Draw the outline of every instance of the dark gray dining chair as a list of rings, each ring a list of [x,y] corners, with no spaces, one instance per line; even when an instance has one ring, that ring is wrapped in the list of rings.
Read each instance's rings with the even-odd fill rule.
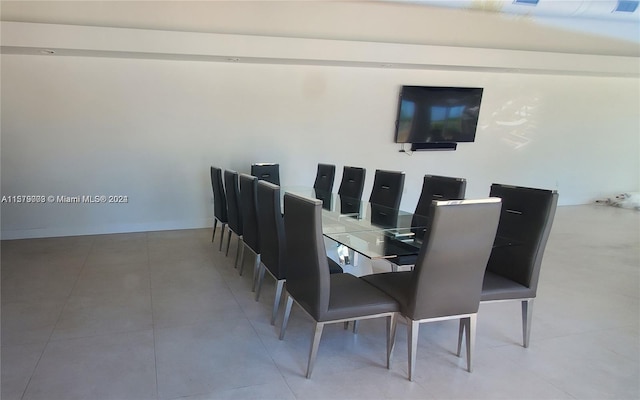
[[[257,210],[260,241],[262,245],[261,261],[258,274],[255,300],[258,301],[260,296],[265,270],[276,280],[276,289],[271,318],[270,323],[274,325],[286,277],[284,262],[285,242],[283,217],[281,212],[280,195],[280,187],[269,182],[265,181],[259,181],[257,187]]]
[[[235,233],[238,238],[238,245],[234,265],[237,264],[242,244],[243,227],[242,216],[239,200],[239,191],[238,172],[230,170],[224,170],[224,179],[226,192],[229,235],[228,236],[226,250],[226,255],[228,256],[231,238],[231,232]]]
[[[369,202],[381,206],[391,209],[397,209],[399,208],[403,192],[405,177],[405,172],[381,170],[376,170],[374,178],[373,187],[370,195]]]
[[[251,175],[256,176],[259,180],[263,180],[280,186],[279,164],[273,163],[256,163],[251,165]]]
[[[369,200],[370,206],[370,219],[372,224],[385,228],[394,228],[397,224],[397,219],[404,186],[405,176],[404,172],[380,170],[376,170],[372,189]]]
[[[460,200],[465,198],[466,182],[464,178],[429,175],[424,175],[421,192],[411,221],[412,231],[416,240],[422,241],[431,223],[429,216],[430,209],[433,201],[452,200]],[[392,266],[392,271],[396,271],[399,266],[410,266],[414,265],[417,259],[417,255],[407,255],[388,259]]]
[[[294,301],[315,321],[314,334],[309,355],[306,377],[310,378],[323,329],[325,324],[370,318],[387,317],[387,368],[389,368],[396,313],[399,309],[398,303],[386,294],[370,285],[361,279],[350,274],[330,274],[329,271],[322,232],[321,201],[286,193],[284,197],[285,208],[284,223],[287,240],[286,253],[286,263],[287,277],[286,286],[287,300],[280,332],[280,340],[284,337],[292,305]]]
[[[276,281],[276,289],[270,324],[274,325],[282,294],[282,290],[286,279],[286,273],[284,262],[286,241],[283,218],[281,211],[280,192],[280,187],[265,181],[259,181],[257,187],[258,223],[261,247],[261,259],[257,280],[255,301],[259,300],[265,272],[269,273]],[[342,267],[332,260],[327,258],[330,274],[343,272]]]
[[[255,259],[253,274],[253,280],[252,289],[255,290],[255,284],[261,257],[261,251],[259,229],[257,213],[257,188],[258,178],[247,174],[239,174],[240,192],[240,205],[242,215],[243,231],[243,246],[240,256],[240,261],[239,274],[242,275],[244,267],[244,253],[247,248],[254,253]]]
[[[210,170],[214,202],[214,223],[212,237],[212,242],[214,242],[215,234],[218,221],[221,222],[221,234],[219,251],[222,250],[225,229],[228,223],[227,210],[227,202],[223,184],[222,169],[217,167],[211,166]]]
[[[487,265],[481,296],[481,303],[505,301],[520,301],[522,310],[523,346],[528,348],[531,327],[533,304],[536,295],[543,256],[555,214],[559,195],[556,191],[497,184],[492,184],[490,195],[502,199],[503,205],[495,245]]]
[[[402,315],[407,318],[408,346],[408,380],[414,380],[419,327],[419,323],[455,319],[459,319],[466,330],[467,371],[472,372],[472,357],[475,341],[476,322],[485,267],[489,258],[497,229],[500,213],[501,203],[499,198],[490,199],[433,202],[430,214],[432,225],[425,238],[414,269],[410,271],[384,273],[365,276],[362,279],[387,293],[399,302]]]
[[[362,210],[362,206],[361,202],[366,173],[365,168],[346,166],[343,169],[343,173],[338,191],[339,197],[339,212],[343,214],[359,215]]]
[[[338,192],[341,197],[348,197],[354,199],[361,200],[363,191],[366,174],[366,170],[364,168],[348,166],[344,166],[341,181]]]
[[[465,198],[466,184],[466,179],[457,177],[440,176],[432,175],[424,175],[421,193],[412,218],[412,230],[418,239],[422,239],[427,228],[430,224],[428,217],[432,201],[451,200],[460,200]]]
[[[327,193],[331,193],[333,189],[336,168],[335,165],[319,163],[317,167],[317,172],[313,187],[317,191],[321,191]]]

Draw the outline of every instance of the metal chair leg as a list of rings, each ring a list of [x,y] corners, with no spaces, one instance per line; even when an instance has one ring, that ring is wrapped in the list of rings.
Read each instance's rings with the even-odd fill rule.
[[[320,339],[323,331],[324,323],[320,322],[316,322],[314,331],[314,335],[310,351],[307,369],[306,378],[309,379],[311,375],[319,346]]]
[[[214,218],[214,223],[213,227],[212,240],[211,238],[212,244],[214,241],[216,232],[217,224],[218,220]]]
[[[234,263],[234,268],[238,268],[238,266],[239,266],[239,275],[242,276],[244,267],[244,254],[246,250],[246,247],[243,241],[242,246],[241,246],[240,242],[238,242],[238,246],[240,246],[237,251],[236,256],[235,265]],[[241,260],[239,265],[238,264],[238,260]]]
[[[227,224],[226,223],[222,223],[221,228],[221,235],[220,242],[219,251],[222,251],[223,242],[225,234],[225,229],[227,226]],[[229,231],[229,235],[231,234]]]
[[[391,360],[395,342],[395,338],[397,323],[397,313],[393,313],[391,316],[387,317],[387,369],[390,369],[391,364]]]
[[[476,327],[477,318],[477,314],[474,314],[467,318],[466,319],[466,339],[467,361],[467,369],[469,373],[473,371],[472,359],[472,355],[475,347]]]
[[[259,301],[260,294],[261,292],[261,288],[264,278],[265,270],[265,266],[261,263],[259,263],[258,270],[259,268],[258,274],[254,288],[256,294],[255,297],[255,302]]]
[[[463,336],[465,332],[465,322],[464,324],[462,317],[459,321],[459,328],[458,343],[456,355],[460,358],[462,345],[463,337]]]
[[[419,328],[419,321],[407,320],[408,346],[408,379],[413,382],[416,360],[417,347]]]
[[[252,290],[254,293],[256,290],[257,280],[261,262],[261,256],[260,254],[256,254],[253,271]]]
[[[278,280],[276,284],[276,289],[271,319],[271,325],[274,325],[278,310],[280,302],[282,296],[282,292],[284,285],[285,280]]]
[[[525,348],[529,348],[529,343],[531,327],[533,306],[533,299],[528,299],[521,302],[522,308],[522,313],[523,335],[523,345]]]
[[[293,301],[293,298],[289,295],[287,293],[287,300],[285,306],[284,314],[283,319],[281,326],[279,338],[279,340],[283,340],[290,313]]]
[[[229,230],[227,242],[225,256],[229,256],[228,255],[230,244],[231,238],[232,234],[231,236],[232,231],[230,230]]]
[[[235,261],[234,264],[234,268],[236,268],[240,265],[241,269],[244,261],[244,255],[245,245],[242,236],[238,236],[238,241]],[[237,263],[240,261],[240,264]]]

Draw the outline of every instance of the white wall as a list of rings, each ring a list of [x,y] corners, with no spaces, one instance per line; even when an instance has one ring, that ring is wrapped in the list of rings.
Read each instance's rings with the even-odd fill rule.
[[[311,185],[318,162],[360,166],[368,169],[365,197],[369,194],[375,168],[401,170],[407,173],[402,208],[411,210],[416,204],[424,173],[467,177],[467,197],[485,197],[492,182],[558,189],[561,204],[580,204],[618,191],[639,190],[639,121],[640,97],[637,77],[579,76],[448,70],[420,70],[326,66],[229,63],[121,58],[5,54],[1,56],[2,133],[1,142],[1,195],[128,195],[128,204],[2,204],[2,238],[13,238],[204,227],[212,224],[212,200],[209,172],[210,164],[247,173],[251,162],[268,161],[280,162],[282,185]],[[398,152],[400,145],[392,143],[398,91],[401,85],[481,86],[485,88],[476,143],[462,143],[455,152],[417,152],[410,156]]]

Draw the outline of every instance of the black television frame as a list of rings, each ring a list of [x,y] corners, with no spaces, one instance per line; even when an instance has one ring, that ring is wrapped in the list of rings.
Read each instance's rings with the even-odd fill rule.
[[[412,145],[411,150],[455,150],[458,142],[475,142],[482,98],[484,89],[477,87],[414,86],[403,85],[400,91],[398,105],[394,139],[396,143],[408,143]],[[403,98],[412,97],[418,105],[423,104],[422,112],[412,111],[412,121],[415,117],[419,121],[429,117],[424,111],[424,107],[428,100],[443,98],[443,104],[432,103],[432,106],[436,104],[440,107],[446,107],[446,101],[452,104],[449,108],[458,107],[464,105],[461,115],[450,119],[454,124],[460,124],[460,132],[453,132],[454,136],[446,139],[445,135],[453,133],[447,128],[452,122],[447,122],[449,109],[445,111],[445,117],[441,131],[428,131],[426,125],[423,130],[415,131],[415,127],[401,139],[401,122],[403,111]],[[432,121],[426,120],[431,125]],[[463,113],[467,113],[466,118]]]

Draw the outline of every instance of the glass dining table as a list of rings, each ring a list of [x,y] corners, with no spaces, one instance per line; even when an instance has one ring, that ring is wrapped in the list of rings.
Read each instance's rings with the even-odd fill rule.
[[[397,209],[390,208],[333,193],[320,192],[308,187],[282,187],[282,193],[288,192],[311,198],[315,198],[323,201],[322,224],[324,236],[352,251],[356,257],[360,255],[370,259],[387,259],[392,260],[401,257],[417,255],[422,244],[422,234],[426,228],[426,219],[421,216]]]

